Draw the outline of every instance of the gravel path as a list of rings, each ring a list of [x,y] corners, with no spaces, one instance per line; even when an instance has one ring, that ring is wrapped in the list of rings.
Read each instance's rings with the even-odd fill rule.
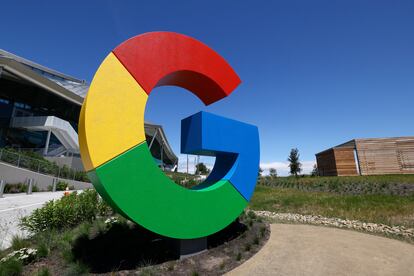
[[[261,216],[276,220],[277,221],[286,221],[304,223],[317,225],[330,226],[341,228],[351,229],[373,233],[377,233],[397,236],[405,238],[414,239],[414,229],[401,226],[390,226],[382,224],[371,223],[367,223],[356,220],[350,220],[335,218],[328,218],[320,216],[310,215],[306,215],[287,213],[278,213],[267,211],[254,211],[259,216]]]
[[[354,231],[349,231],[328,227],[320,227],[309,225],[281,224],[271,224],[271,237],[266,245],[257,254],[237,268],[228,273],[228,275],[333,275],[337,276],[344,275],[414,275],[414,246],[404,242]]]

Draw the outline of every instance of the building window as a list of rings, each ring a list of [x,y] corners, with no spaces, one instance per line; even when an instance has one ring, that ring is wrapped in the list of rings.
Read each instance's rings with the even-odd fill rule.
[[[0,103],[7,104],[11,103],[8,101],[8,100],[0,98]]]

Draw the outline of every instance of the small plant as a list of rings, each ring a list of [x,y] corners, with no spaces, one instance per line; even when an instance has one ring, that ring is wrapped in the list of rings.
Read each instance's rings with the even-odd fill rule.
[[[37,257],[39,258],[43,258],[47,257],[49,253],[49,249],[46,243],[40,243],[37,247]]]
[[[17,183],[15,184],[6,184],[4,188],[4,193],[22,193],[27,192],[27,185],[26,185],[22,183]]]
[[[257,217],[257,216],[254,211],[251,211],[251,209],[248,213],[248,217],[251,219],[256,219]]]
[[[68,263],[72,263],[74,260],[75,259],[72,251],[72,246],[68,243],[62,243],[60,246],[61,254],[64,260]]]
[[[169,271],[173,271],[175,267],[173,262],[172,262],[167,266],[167,270]]]
[[[41,268],[37,271],[35,275],[38,276],[50,276],[51,274],[48,268],[46,267],[42,267],[44,268]]]
[[[63,181],[60,181],[56,183],[56,191],[65,191],[68,186],[69,188],[69,184]]]
[[[17,259],[18,258],[11,258],[4,261],[0,261],[0,275],[9,276],[16,276],[21,275],[21,274],[23,270],[23,263],[22,261]]]
[[[221,270],[224,269],[225,265],[225,261],[222,261],[222,262],[219,267],[220,267]]]
[[[261,237],[264,237],[266,231],[266,227],[262,226],[260,229],[260,233]]]
[[[66,275],[74,275],[72,276],[79,275],[87,275],[88,273],[88,267],[85,265],[79,262],[74,262],[76,263],[71,263],[68,270],[66,271]]]
[[[104,233],[115,224],[118,224],[118,220],[116,223],[110,223],[108,224],[103,221],[104,220],[98,219],[92,223],[91,229],[89,234],[89,238],[92,238]]]
[[[197,271],[193,271],[191,275],[194,276],[199,276],[199,273]]]
[[[245,251],[250,251],[251,249],[251,245],[248,243],[244,245],[246,246],[244,247]]]
[[[253,244],[258,245],[259,243],[259,239],[256,235],[253,240]]]
[[[37,254],[37,250],[32,248],[21,248],[21,249],[14,251],[4,257],[0,260],[0,263],[8,262],[10,260],[15,259],[20,261],[25,264],[29,263],[36,259]]]
[[[142,276],[150,276],[155,275],[155,274],[151,268],[145,267],[147,268],[142,269],[139,275]]]
[[[119,222],[117,217],[111,217],[107,219],[103,222],[107,225],[110,226],[112,226],[114,224],[120,223]]]
[[[242,255],[239,251],[236,256],[236,260],[239,261],[241,260],[242,256]]]
[[[16,251],[23,248],[27,247],[29,243],[28,241],[17,235],[15,235],[12,237],[11,248]]]

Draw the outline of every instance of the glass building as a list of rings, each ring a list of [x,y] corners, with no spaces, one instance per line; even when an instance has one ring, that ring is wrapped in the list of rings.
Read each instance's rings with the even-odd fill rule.
[[[89,87],[87,82],[66,75],[0,49],[0,147],[12,147],[17,149],[35,151],[49,158],[80,158],[77,132],[80,109]],[[145,122],[145,129],[148,144],[157,163],[164,168],[171,169],[176,168],[178,159],[172,150],[166,138],[162,126]]]

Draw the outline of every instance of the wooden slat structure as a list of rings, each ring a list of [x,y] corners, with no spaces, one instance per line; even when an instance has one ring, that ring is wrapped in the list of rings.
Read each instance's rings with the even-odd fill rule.
[[[327,176],[367,175],[396,174],[414,174],[414,135],[407,137],[382,138],[360,139],[355,139],[345,143],[316,154],[317,165],[320,175]]]

